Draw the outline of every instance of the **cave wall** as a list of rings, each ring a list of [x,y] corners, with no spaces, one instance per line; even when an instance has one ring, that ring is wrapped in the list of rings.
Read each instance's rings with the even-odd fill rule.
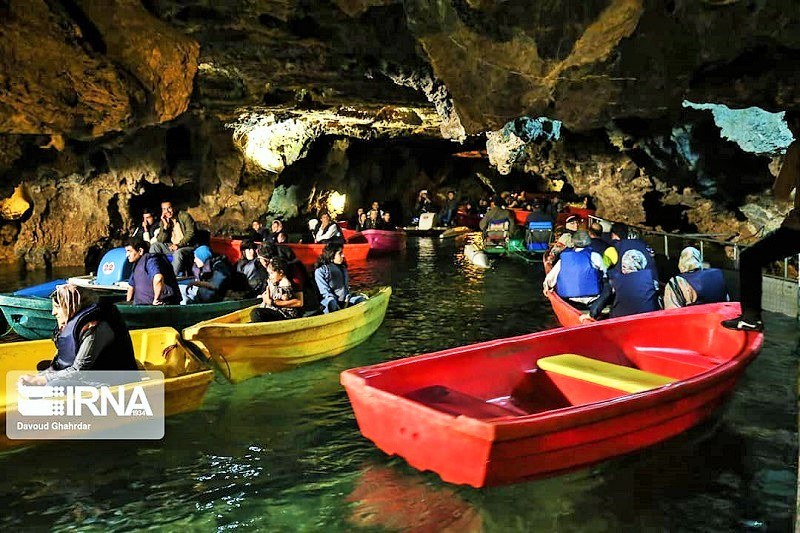
[[[800,3],[788,0],[587,0],[583,2],[496,0],[274,0],[218,2],[207,0],[30,0],[0,0],[0,202],[23,189],[30,209],[0,216],[0,261],[20,257],[30,266],[82,264],[87,252],[116,244],[145,204],[170,193],[203,225],[222,231],[244,227],[250,219],[278,209],[286,197],[306,206],[320,190],[343,188],[353,204],[387,196],[405,210],[419,188],[464,190],[469,197],[486,191],[481,179],[500,190],[526,188],[535,180],[565,181],[579,194],[592,195],[603,216],[672,229],[746,235],[775,225],[782,213],[765,192],[782,161],[779,153],[752,156],[721,137],[708,112],[683,109],[684,99],[774,110],[799,109]],[[563,123],[563,137],[515,146],[494,170],[487,160],[463,165],[450,156],[454,151],[476,148],[519,117],[547,117]]]

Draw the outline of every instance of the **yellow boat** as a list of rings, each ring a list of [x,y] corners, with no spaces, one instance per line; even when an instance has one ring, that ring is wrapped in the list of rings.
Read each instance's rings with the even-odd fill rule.
[[[136,359],[143,370],[164,372],[165,416],[194,410],[198,408],[213,378],[213,371],[205,364],[193,357],[175,329],[166,327],[130,331]],[[6,412],[16,408],[15,400],[7,394],[6,372],[28,369],[35,373],[36,366],[40,361],[52,359],[54,352],[54,346],[51,340],[30,341],[0,344],[0,417],[0,451],[17,446],[35,444],[42,441],[30,440],[11,440],[7,438],[5,430]]]
[[[366,301],[336,312],[322,315],[266,323],[251,323],[249,317],[252,307],[199,323],[183,330],[183,338],[196,344],[206,356],[214,360],[224,375],[232,382],[236,383],[262,374],[281,371],[305,363],[337,355],[361,343],[374,333],[383,321],[391,292],[391,287],[383,287],[372,292]]]

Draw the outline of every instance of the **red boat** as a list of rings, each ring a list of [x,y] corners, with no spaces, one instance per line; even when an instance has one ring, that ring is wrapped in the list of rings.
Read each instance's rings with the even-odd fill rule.
[[[299,260],[307,267],[313,266],[324,249],[325,244],[312,244],[286,243],[278,246],[285,246],[291,249]],[[344,251],[346,259],[348,263],[362,261],[366,260],[370,249],[370,245],[366,240],[362,243],[347,242],[344,246]]]
[[[585,313],[572,306],[570,303],[560,297],[555,291],[550,291],[547,296],[551,304],[553,311],[561,325],[565,327],[577,326],[583,324],[580,319],[581,315]],[[583,320],[589,322],[594,322],[594,319],[588,317]]]
[[[514,209],[510,209],[514,216],[516,225],[524,228],[527,218],[531,212],[523,209],[512,208]]]
[[[460,211],[457,211],[455,215],[456,226],[465,226],[472,229],[478,229],[481,218],[481,216],[477,214],[472,214]]]
[[[366,238],[369,243],[371,248],[377,252],[391,252],[405,250],[407,238],[405,231],[393,231],[374,229],[367,229],[360,233]]]
[[[227,257],[230,262],[235,265],[241,257],[241,253],[240,248],[242,241],[237,239],[232,239],[225,237],[210,237],[210,247],[214,253]]]
[[[387,453],[404,457],[413,468],[435,471],[445,481],[478,487],[516,482],[581,467],[643,448],[678,434],[699,423],[717,409],[729,395],[748,364],[755,358],[763,342],[762,333],[727,330],[719,322],[740,314],[738,303],[704,305],[617,318],[572,328],[563,328],[477,344],[345,371],[341,375],[362,434]]]

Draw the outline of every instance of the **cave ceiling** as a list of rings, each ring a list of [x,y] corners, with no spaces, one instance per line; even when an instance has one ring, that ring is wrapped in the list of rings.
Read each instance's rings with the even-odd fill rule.
[[[249,106],[413,105],[435,107],[442,115],[452,109],[467,134],[495,130],[518,116],[545,116],[562,121],[571,132],[603,127],[614,119],[659,117],[679,112],[683,99],[780,110],[799,107],[800,3],[793,0],[438,0],[234,0],[230,1],[120,0],[4,0],[0,2],[0,132],[14,134],[55,134],[78,139],[94,138],[172,119],[193,105],[223,116]]]

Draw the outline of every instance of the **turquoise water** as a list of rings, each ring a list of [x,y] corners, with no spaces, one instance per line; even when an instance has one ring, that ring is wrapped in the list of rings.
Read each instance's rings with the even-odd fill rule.
[[[405,256],[367,262],[366,267],[352,268],[354,286],[389,282],[395,289],[383,327],[363,345],[340,356],[275,375],[259,377],[235,386],[214,382],[200,410],[168,419],[163,442],[66,442],[37,446],[1,455],[0,526],[6,528],[101,531],[149,528],[207,531],[235,529],[278,531],[439,531],[627,531],[658,530],[703,531],[791,531],[796,488],[797,438],[796,392],[798,337],[792,318],[768,315],[765,348],[749,369],[728,406],[712,420],[679,437],[636,453],[562,476],[483,490],[445,484],[434,474],[417,472],[400,459],[387,457],[360,435],[337,374],[348,368],[464,344],[554,327],[556,323],[540,291],[542,272],[527,264],[501,259],[487,272],[467,265],[454,247],[429,239],[411,239]],[[0,284],[20,284],[19,275],[0,272]]]

